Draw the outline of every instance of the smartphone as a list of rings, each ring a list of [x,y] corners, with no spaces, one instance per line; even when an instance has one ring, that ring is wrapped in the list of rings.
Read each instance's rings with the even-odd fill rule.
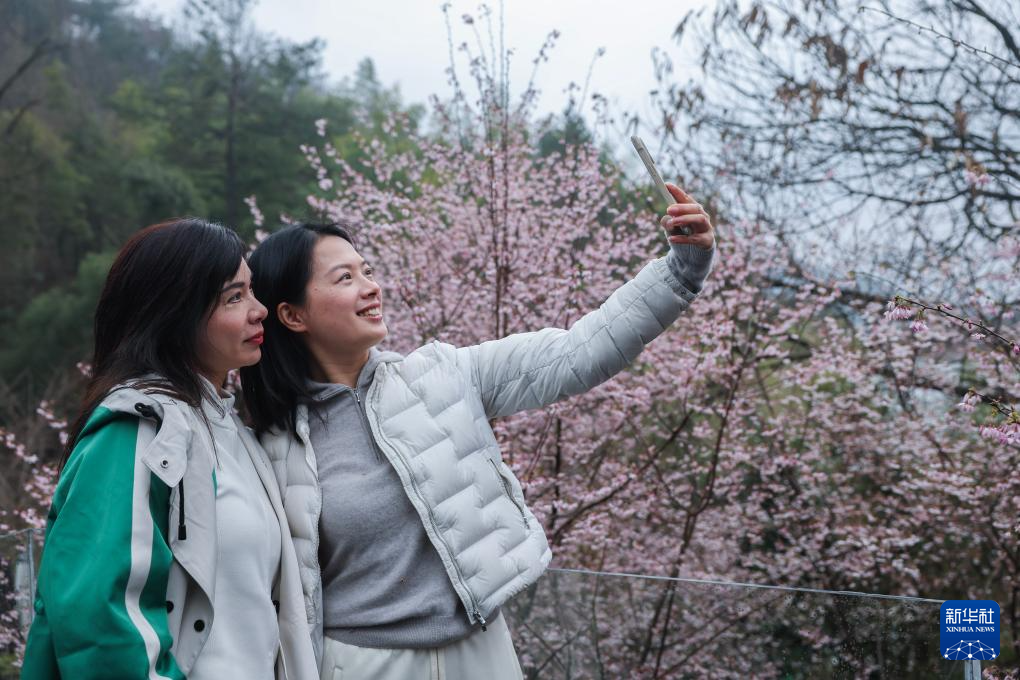
[[[666,186],[652,159],[652,158],[641,138],[635,135],[631,137],[631,141],[646,169],[657,189],[667,202],[668,206],[677,202]],[[690,235],[692,232],[690,228],[685,226],[680,226],[671,230],[671,235]]]

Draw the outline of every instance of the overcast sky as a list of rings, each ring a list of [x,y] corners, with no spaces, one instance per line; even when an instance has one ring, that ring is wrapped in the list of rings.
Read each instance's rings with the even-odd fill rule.
[[[706,5],[709,0],[585,0],[505,0],[506,45],[516,50],[511,69],[512,89],[517,93],[531,75],[531,61],[549,32],[555,28],[562,33],[549,62],[542,65],[537,82],[542,94],[541,111],[561,111],[566,101],[564,90],[571,81],[582,84],[593,56],[601,46],[607,50],[596,64],[589,90],[606,96],[617,110],[624,109],[644,115],[648,113],[648,92],[655,87],[651,54],[654,46],[667,49],[678,67],[693,66],[693,60],[680,54],[670,36],[688,10]],[[449,95],[444,69],[450,64],[447,36],[440,0],[377,0],[373,2],[342,0],[261,0],[253,13],[257,27],[298,42],[318,36],[326,41],[324,68],[334,81],[352,74],[361,58],[372,57],[383,84],[398,84],[406,102],[425,102],[430,94]],[[474,38],[459,18],[466,13],[477,14],[478,1],[452,0],[450,10],[456,43]],[[178,16],[184,0],[140,0],[140,6],[171,20]],[[499,2],[492,2],[493,12],[498,15]]]

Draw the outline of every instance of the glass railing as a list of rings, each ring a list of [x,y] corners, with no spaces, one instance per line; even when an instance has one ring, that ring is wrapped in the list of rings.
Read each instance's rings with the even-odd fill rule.
[[[536,585],[513,599],[504,609],[527,678],[557,679],[676,678],[897,678],[979,678],[978,662],[948,661],[939,655],[939,614],[942,601],[707,581],[551,569]]]
[[[511,629],[525,677],[546,680],[642,678],[777,678],[785,680],[824,678],[980,678],[980,662],[948,661],[939,655],[939,600],[722,582],[550,569],[536,585],[518,595],[502,609]],[[41,533],[26,531],[0,535],[0,680],[18,677],[17,656],[30,624]]]
[[[35,578],[42,535],[40,531],[27,530],[0,535],[0,680],[19,678],[18,658],[31,622],[33,611],[32,605],[35,589]]]

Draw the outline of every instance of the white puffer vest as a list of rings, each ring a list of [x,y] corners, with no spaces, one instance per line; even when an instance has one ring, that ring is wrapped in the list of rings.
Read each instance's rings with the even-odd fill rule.
[[[542,527],[526,505],[520,483],[503,461],[489,419],[543,406],[590,389],[626,367],[646,345],[674,321],[696,296],[674,278],[663,257],[648,264],[636,277],[614,292],[600,308],[582,317],[567,330],[549,328],[462,348],[432,342],[401,359],[379,363],[364,405],[373,437],[397,473],[472,622],[482,624],[499,605],[540,578],[552,556]],[[262,439],[284,493],[284,503],[300,563],[306,610],[317,655],[321,661],[323,608],[318,552],[321,499],[315,457],[309,439],[307,407],[296,408],[297,437],[288,432],[271,432]]]

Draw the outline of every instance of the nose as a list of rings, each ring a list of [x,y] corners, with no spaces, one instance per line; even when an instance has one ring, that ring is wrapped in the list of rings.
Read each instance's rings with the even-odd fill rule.
[[[362,290],[362,296],[367,298],[369,297],[378,296],[381,292],[381,286],[374,280],[365,278],[365,284]]]
[[[250,315],[251,323],[260,323],[268,316],[268,310],[263,304],[256,299],[253,298],[254,302]]]

